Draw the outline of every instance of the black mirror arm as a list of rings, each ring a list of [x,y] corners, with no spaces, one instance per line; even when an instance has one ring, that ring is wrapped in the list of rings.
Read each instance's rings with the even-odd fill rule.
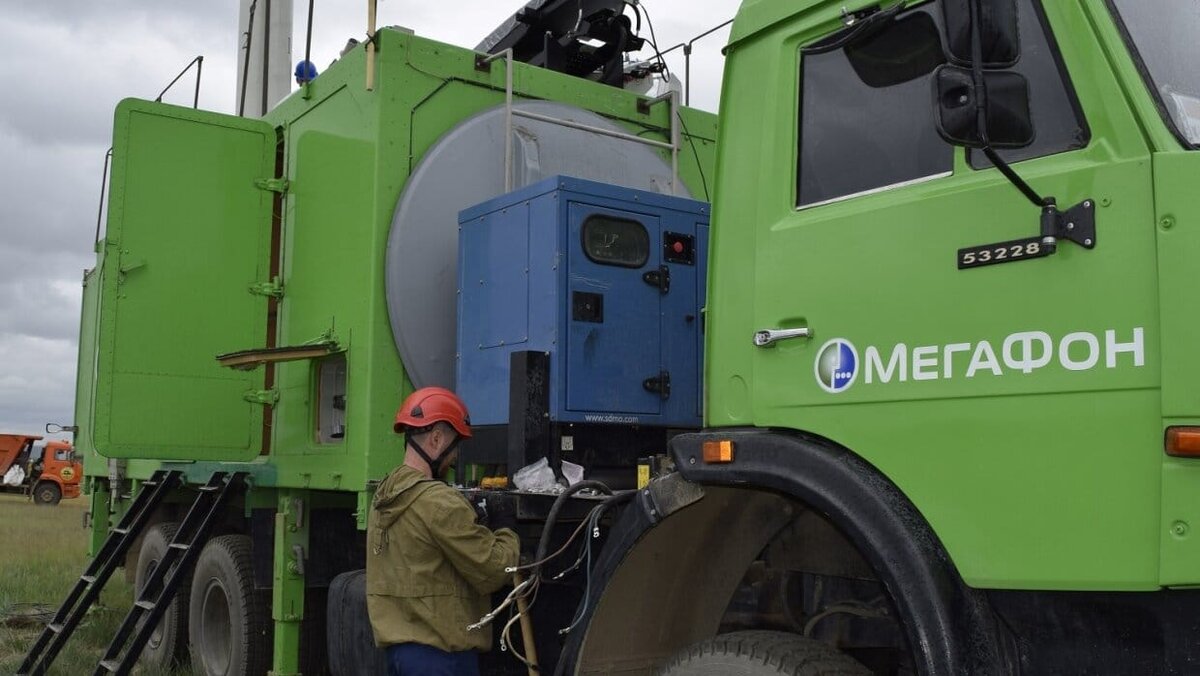
[[[976,94],[975,98],[977,122],[982,150],[995,167],[1038,208],[1054,203],[1052,197],[1048,200],[1043,198],[1007,164],[991,146],[987,122],[987,92],[983,70],[982,39],[982,15],[981,0],[971,0],[970,4],[972,39],[972,72]]]
[[[975,98],[978,129],[983,152],[992,164],[1035,206],[1041,210],[1040,233],[1042,246],[1050,255],[1056,251],[1058,238],[1066,238],[1088,249],[1094,248],[1096,239],[1093,201],[1088,199],[1065,212],[1060,211],[1054,197],[1039,195],[991,146],[987,128],[987,93],[983,70],[982,39],[982,11],[981,0],[971,0],[970,4],[972,39],[972,72],[976,94]]]
[[[1035,207],[1042,208],[1048,206],[1054,206],[1056,202],[1053,197],[1042,197],[989,145],[985,145],[980,149],[989,160]]]

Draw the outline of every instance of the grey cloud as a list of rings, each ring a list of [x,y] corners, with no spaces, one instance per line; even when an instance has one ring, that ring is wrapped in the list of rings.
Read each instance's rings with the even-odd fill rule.
[[[76,347],[74,341],[41,339],[24,336],[0,335],[0,397],[0,432],[40,433],[46,422],[71,422],[73,415]]]

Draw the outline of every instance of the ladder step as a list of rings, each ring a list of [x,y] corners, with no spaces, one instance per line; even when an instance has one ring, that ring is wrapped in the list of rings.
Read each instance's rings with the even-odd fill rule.
[[[221,489],[223,486],[216,486],[206,485],[201,487],[197,490],[204,492],[213,492]]]
[[[129,529],[127,528],[115,527],[112,529],[114,534],[125,535],[129,534]]]
[[[191,545],[187,544],[177,543],[171,543],[169,546],[170,549],[174,549],[179,550],[186,551],[190,549]]]
[[[51,623],[47,625],[47,626],[50,631],[56,634],[60,633],[64,629],[62,624]]]
[[[153,479],[149,479],[142,482],[141,486],[148,487],[155,487],[159,485],[158,481]]]
[[[86,575],[86,574],[79,577],[82,581],[88,584],[93,584],[97,579],[97,577],[93,575]]]
[[[151,611],[155,608],[155,603],[150,601],[143,600],[139,600],[133,605],[144,610]]]
[[[117,660],[105,660],[101,661],[99,666],[103,669],[109,672],[116,672],[120,666],[120,662]]]

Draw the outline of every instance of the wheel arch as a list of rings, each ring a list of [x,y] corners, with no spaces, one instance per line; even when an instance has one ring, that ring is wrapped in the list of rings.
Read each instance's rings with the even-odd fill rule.
[[[920,674],[998,674],[1014,672],[1011,645],[982,592],[967,587],[931,526],[896,485],[855,453],[829,440],[797,431],[752,429],[699,432],[677,436],[670,447],[679,473],[651,485],[621,517],[595,567],[587,625],[569,638],[557,673],[650,673],[647,665],[710,635],[717,630],[724,607],[748,565],[791,519],[796,502],[823,515],[854,546],[891,597]],[[703,463],[702,444],[710,440],[732,440],[735,461],[725,464]],[[685,615],[696,619],[683,628],[673,618]],[[613,661],[612,654],[626,655],[624,663]]]

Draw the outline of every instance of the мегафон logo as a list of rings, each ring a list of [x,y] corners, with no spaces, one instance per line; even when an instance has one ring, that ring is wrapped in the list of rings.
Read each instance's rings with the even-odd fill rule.
[[[859,355],[853,344],[844,339],[836,338],[828,341],[819,350],[814,366],[817,381],[824,390],[830,393],[838,393],[843,392],[853,385],[857,377],[859,369]]]

